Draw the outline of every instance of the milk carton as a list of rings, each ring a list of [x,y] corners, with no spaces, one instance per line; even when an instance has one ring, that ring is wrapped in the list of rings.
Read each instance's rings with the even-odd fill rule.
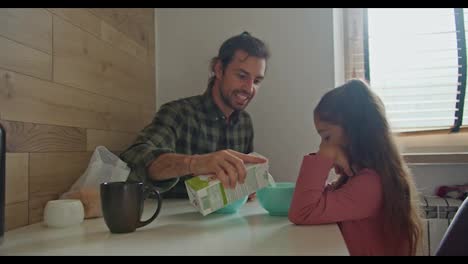
[[[191,204],[197,208],[202,215],[205,216],[231,203],[257,191],[259,189],[265,187],[270,183],[272,179],[268,172],[268,163],[264,163],[260,164],[245,164],[247,173],[245,180],[243,184],[238,183],[234,189],[224,188],[221,182],[212,175],[203,175],[197,176],[185,181],[185,184]]]

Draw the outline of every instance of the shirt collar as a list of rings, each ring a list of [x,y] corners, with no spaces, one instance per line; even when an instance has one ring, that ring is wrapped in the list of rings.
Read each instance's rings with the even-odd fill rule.
[[[203,106],[204,106],[204,110],[206,114],[210,120],[218,121],[221,120],[225,123],[225,116],[224,114],[216,104],[213,98],[212,91],[213,87],[208,87],[202,96]],[[239,120],[239,117],[240,111],[234,110],[230,117],[231,123],[232,125],[236,125]]]

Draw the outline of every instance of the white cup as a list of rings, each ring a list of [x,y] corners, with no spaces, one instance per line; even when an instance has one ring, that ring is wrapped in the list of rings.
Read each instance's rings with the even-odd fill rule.
[[[80,224],[84,219],[84,209],[83,205],[81,201],[76,199],[65,199],[61,200],[52,200],[47,203],[44,210],[44,221],[47,226],[52,227],[65,227]]]

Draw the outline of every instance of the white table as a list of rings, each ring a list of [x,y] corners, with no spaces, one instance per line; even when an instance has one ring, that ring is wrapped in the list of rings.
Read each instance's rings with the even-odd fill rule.
[[[88,219],[79,225],[63,228],[48,228],[42,222],[6,232],[3,243],[0,247],[0,255],[349,255],[349,254],[337,224],[309,226],[297,226],[289,222],[287,217],[270,216],[256,201],[247,203],[237,214],[226,215],[214,213],[203,217],[187,200],[164,200],[160,215],[150,224],[131,233],[123,234],[114,234],[110,233],[102,218]],[[144,217],[149,216],[156,207],[147,202],[145,209]]]

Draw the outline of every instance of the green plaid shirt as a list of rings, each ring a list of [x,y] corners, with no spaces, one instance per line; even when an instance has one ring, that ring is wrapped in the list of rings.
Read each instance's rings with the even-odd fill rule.
[[[192,175],[188,175],[163,181],[155,181],[148,178],[147,171],[147,166],[160,155],[166,153],[191,154],[204,154],[226,149],[230,149],[244,153],[249,153],[253,151],[253,142],[254,134],[252,122],[249,114],[244,111],[234,111],[228,124],[224,115],[214,102],[211,93],[211,89],[207,89],[204,94],[176,100],[162,105],[151,123],[140,132],[135,142],[125,151],[119,157],[128,164],[131,169],[128,181],[139,181],[145,184],[152,183],[163,192],[169,191],[186,195],[184,181]]]

